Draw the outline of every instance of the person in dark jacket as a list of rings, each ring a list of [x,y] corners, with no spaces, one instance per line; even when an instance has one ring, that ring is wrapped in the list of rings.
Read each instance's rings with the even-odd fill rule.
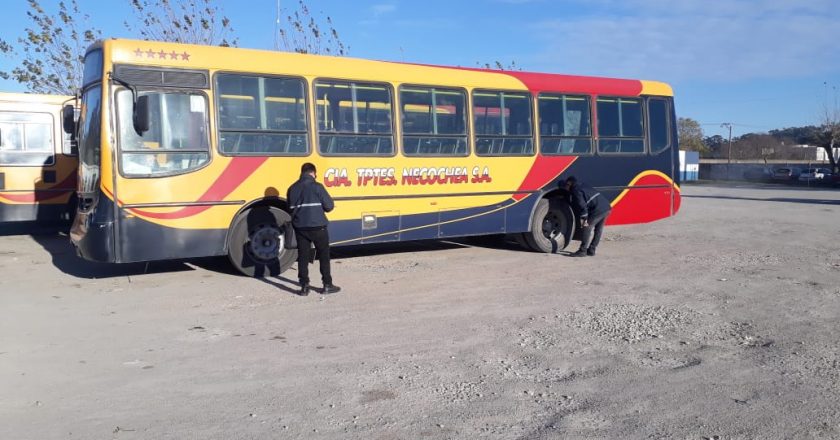
[[[318,256],[323,284],[322,294],[337,293],[341,289],[333,284],[330,268],[330,254],[328,230],[328,221],[325,213],[334,210],[334,201],[321,184],[316,181],[316,166],[310,162],[302,165],[300,178],[288,188],[287,199],[292,215],[292,224],[297,238],[298,260],[298,275],[300,283],[299,295],[304,296],[308,295],[310,290],[309,269],[311,247],[314,243]]]
[[[577,252],[569,255],[574,257],[595,256],[596,249],[600,241],[604,224],[611,211],[610,201],[594,189],[578,181],[573,175],[565,179],[565,188],[569,195],[569,202],[578,217],[582,229],[581,238],[581,246]]]

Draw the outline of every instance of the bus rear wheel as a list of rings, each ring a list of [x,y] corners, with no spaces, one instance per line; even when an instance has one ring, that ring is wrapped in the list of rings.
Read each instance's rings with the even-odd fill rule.
[[[239,216],[232,226],[229,234],[228,255],[231,262],[237,270],[248,277],[261,278],[278,275],[291,267],[297,259],[297,251],[284,248],[287,238],[284,233],[284,225],[292,220],[289,214],[279,208],[266,206],[259,206],[250,209]]]
[[[570,206],[562,200],[541,199],[538,203],[532,218],[529,232],[522,233],[518,241],[527,248],[536,252],[549,253],[555,253],[567,247],[574,233],[574,216]]]

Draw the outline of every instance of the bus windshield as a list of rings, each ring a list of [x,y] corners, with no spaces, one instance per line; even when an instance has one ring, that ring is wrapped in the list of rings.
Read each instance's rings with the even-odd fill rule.
[[[140,135],[136,132],[133,123],[133,113],[134,109],[132,93],[128,90],[120,90],[117,94],[117,107],[121,158],[120,165],[125,176],[143,176],[178,173],[201,167],[209,161],[209,124],[207,110],[207,98],[201,94],[182,92],[140,92],[149,99],[149,130]]]
[[[86,90],[82,96],[79,126],[79,156],[80,160],[79,175],[79,192],[88,196],[95,192],[99,183],[100,149],[101,125],[101,100],[102,90],[101,86],[97,85]]]

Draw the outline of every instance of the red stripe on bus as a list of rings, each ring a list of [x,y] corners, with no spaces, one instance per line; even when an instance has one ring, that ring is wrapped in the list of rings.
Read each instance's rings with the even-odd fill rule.
[[[512,70],[501,70],[465,67],[455,67],[413,63],[399,63],[403,64],[412,64],[421,66],[482,72],[512,76],[517,79],[534,94],[542,92],[559,92],[601,95],[639,96],[643,89],[642,81],[636,80],[597,77],[516,71]]]
[[[549,92],[570,92],[595,95],[608,95],[637,96],[641,94],[643,87],[641,81],[609,78],[588,77],[569,75],[524,72],[518,71],[505,71],[501,72],[519,79],[532,93]]]
[[[525,178],[519,188],[519,191],[534,191],[542,189],[554,179],[566,170],[577,158],[576,156],[546,156],[538,155]],[[526,192],[513,195],[514,200],[520,200],[526,196]]]
[[[671,216],[671,201],[672,193],[676,191],[671,182],[659,175],[651,174],[642,177],[635,182],[634,187],[630,189],[612,209],[612,212],[607,221],[607,225],[618,225],[650,222]],[[652,188],[645,188],[645,186],[659,185],[660,187]],[[636,189],[635,186],[644,186]],[[668,187],[661,187],[663,185]]]
[[[49,186],[43,189],[51,191],[38,190],[27,192],[4,193],[0,191],[0,198],[19,203],[35,203],[54,200],[66,196],[68,192],[74,192],[76,185],[76,174],[72,173],[61,182],[52,186]],[[55,190],[66,190],[59,192]]]
[[[219,177],[196,202],[206,202],[223,200],[231,193],[266,161],[268,157],[240,157],[231,159],[231,161]],[[195,215],[210,209],[213,205],[206,205],[204,206],[188,206],[172,212],[154,212],[138,209],[130,209],[131,212],[146,217],[157,219],[179,219]]]

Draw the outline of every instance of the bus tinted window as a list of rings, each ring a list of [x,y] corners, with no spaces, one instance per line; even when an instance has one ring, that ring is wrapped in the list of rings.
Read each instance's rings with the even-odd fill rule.
[[[665,99],[651,98],[648,101],[649,135],[651,153],[654,154],[662,152],[670,147],[669,122],[669,108],[668,103]]]
[[[600,153],[644,153],[643,123],[642,100],[635,98],[598,98],[597,106],[599,143],[598,148]]]
[[[541,152],[548,155],[563,154],[588,154],[592,151],[591,132],[591,118],[589,97],[583,96],[558,95],[550,94],[540,94],[539,99],[539,109]]]
[[[316,101],[319,137],[319,152],[324,155],[383,156],[394,155],[394,147],[392,125],[392,100],[389,88],[383,85],[341,81],[319,80],[316,84]]]
[[[103,66],[102,49],[97,49],[86,54],[84,61],[83,78],[82,85],[87,85],[93,82],[101,80],[102,76]]]
[[[25,165],[38,166],[52,164],[54,160],[53,127],[53,119],[52,115],[44,113],[0,112],[0,164],[7,165]]]
[[[424,88],[411,86],[400,89],[400,103],[402,115],[403,151],[405,155],[462,156],[468,154],[466,124],[466,95],[463,91],[432,88]]]
[[[144,176],[176,174],[201,167],[209,161],[209,147],[207,101],[205,95],[180,92],[141,92],[140,96],[148,96],[150,129],[141,135],[136,132],[132,121],[133,113],[132,93],[127,90],[120,90],[117,94],[117,104],[119,131],[119,142],[121,153],[121,168],[125,176]]]
[[[473,107],[476,138],[476,152],[480,155],[510,155],[515,156],[530,155],[534,153],[532,134],[532,124],[530,95],[526,93],[486,91],[476,91],[473,95]]]
[[[217,74],[216,79],[216,90],[219,116],[220,148],[223,153],[233,155],[303,155],[309,152],[308,145],[305,90],[304,81],[300,79],[263,77],[228,74]]]

